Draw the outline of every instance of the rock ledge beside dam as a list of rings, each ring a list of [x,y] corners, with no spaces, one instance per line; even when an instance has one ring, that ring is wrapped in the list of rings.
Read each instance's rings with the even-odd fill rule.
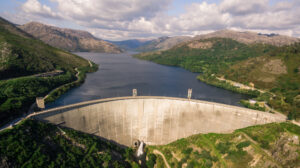
[[[238,129],[254,125],[285,121],[286,117],[282,115],[258,111],[239,107],[216,103],[190,99],[167,97],[141,96],[135,97],[122,97],[94,100],[43,111],[33,116],[33,118],[70,128],[98,136],[110,140],[112,140],[122,145],[131,146],[138,140],[143,141],[147,144],[156,145],[166,144],[181,138],[187,137],[194,134],[203,133],[226,133]]]

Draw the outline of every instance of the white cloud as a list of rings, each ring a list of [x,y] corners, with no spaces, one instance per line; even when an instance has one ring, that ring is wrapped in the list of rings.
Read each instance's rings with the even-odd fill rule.
[[[300,26],[300,12],[299,14],[300,7],[300,3],[298,4],[294,2],[279,2],[273,6],[269,6],[267,10],[261,12],[253,13],[248,14],[243,16],[231,16],[233,17],[235,22],[234,22],[232,26],[238,26],[243,27],[246,29],[261,29],[278,31],[281,30],[291,31],[296,28]]]
[[[268,3],[269,0],[225,0],[220,4],[220,8],[222,12],[226,12],[230,13],[234,15],[246,15],[246,14],[262,12],[263,11],[267,9]]]
[[[194,31],[212,29],[218,29],[226,27],[226,25],[230,24],[231,20],[230,16],[226,13],[222,13],[219,8],[216,4],[209,4],[205,2],[201,3],[195,3],[190,5],[185,8],[187,12],[183,14],[178,17],[173,19],[172,23],[170,23],[175,29]]]
[[[165,36],[184,35],[195,35],[201,33],[228,28],[233,28],[241,30],[251,30],[263,32],[272,32],[296,36],[300,36],[300,3],[298,0],[286,1],[283,0],[270,6],[269,0],[222,0],[219,4],[213,3],[209,0],[197,3],[187,4],[183,13],[172,16],[167,15],[167,10],[171,7],[172,0],[49,0],[53,3],[52,8],[43,4],[37,0],[27,0],[21,7],[22,11],[21,15],[34,19],[42,20],[42,19],[55,19],[59,18],[81,26],[92,32],[100,38],[109,39],[121,39]]]
[[[149,19],[156,15],[158,12],[166,10],[168,5],[170,4],[171,0],[51,0],[58,4],[58,9],[66,15],[72,18],[83,20],[91,21],[97,19],[97,20],[116,21],[127,21],[142,17]]]
[[[25,13],[30,14],[36,15],[40,15],[44,17],[56,18],[60,18],[59,14],[56,13],[51,10],[51,8],[45,5],[43,5],[37,0],[27,0],[22,6],[21,8]]]

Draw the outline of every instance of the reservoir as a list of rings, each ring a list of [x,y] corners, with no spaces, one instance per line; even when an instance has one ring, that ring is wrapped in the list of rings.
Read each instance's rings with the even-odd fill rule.
[[[47,108],[51,108],[66,105],[72,104],[84,101],[113,97],[128,96],[132,95],[132,89],[136,88],[139,96],[157,96],[180,97],[186,98],[188,88],[193,88],[192,99],[196,99],[210,101],[232,105],[240,106],[238,102],[242,99],[248,99],[250,96],[243,95],[212,86],[206,84],[196,79],[198,74],[190,72],[181,68],[161,65],[147,61],[132,58],[132,53],[112,54],[79,52],[75,54],[92,61],[99,65],[99,71],[92,73],[88,73],[85,81],[81,86],[74,88],[63,95],[54,102],[47,104]]]

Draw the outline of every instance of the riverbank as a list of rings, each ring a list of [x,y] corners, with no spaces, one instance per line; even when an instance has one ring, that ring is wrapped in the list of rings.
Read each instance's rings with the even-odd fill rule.
[[[273,113],[277,113],[283,115],[287,115],[287,118],[290,119],[289,115],[272,107],[270,107],[270,101],[277,98],[277,95],[269,91],[256,88],[249,86],[233,81],[222,78],[217,77],[214,75],[203,74],[198,76],[197,75],[197,79],[203,82],[208,84],[235,92],[236,92],[253,96],[253,98],[249,100],[241,100],[241,102],[240,102],[243,106],[251,109],[263,111]]]
[[[93,72],[97,71],[98,67],[96,64],[89,62],[90,66],[86,67],[75,68],[76,74],[76,79],[74,82],[72,75],[68,72],[64,74],[52,77],[32,77],[34,76],[18,78],[6,81],[0,81],[0,85],[3,86],[0,90],[0,92],[7,92],[9,88],[13,88],[15,90],[22,89],[23,92],[17,92],[16,98],[12,97],[7,99],[5,102],[0,105],[1,122],[1,130],[12,126],[13,125],[17,124],[29,115],[33,113],[36,106],[34,102],[35,98],[46,94],[46,96],[43,96],[48,102],[53,101],[66,92],[70,89],[79,85],[84,82],[85,77],[87,72]],[[16,94],[16,90],[12,93]],[[28,111],[25,114],[24,111]],[[49,88],[51,89],[49,92]]]
[[[211,85],[225,89],[239,93],[244,94],[246,94],[252,96],[259,96],[261,94],[259,90],[255,89],[243,89],[239,87],[233,85],[225,80],[219,80],[216,76],[207,74],[202,74],[197,76],[197,79],[207,84]]]
[[[97,64],[91,63],[91,61],[89,61],[90,68],[83,67],[81,68],[75,68],[76,73],[77,71],[76,77],[77,77],[76,81],[74,81],[70,83],[63,85],[53,90],[48,94],[44,97],[45,103],[53,102],[54,101],[58,98],[63,94],[65,93],[72,88],[76,87],[83,83],[86,76],[86,73],[94,72],[98,70],[98,68]]]
[[[286,102],[285,104],[282,100],[283,104],[282,106],[278,105],[278,100],[283,99],[282,96],[279,96],[269,91],[256,88],[252,86],[251,86],[226,79],[218,77],[214,74],[207,70],[207,71],[204,72],[197,76],[197,79],[209,85],[210,85],[227,90],[238,93],[251,96],[251,99],[240,101],[240,104],[244,106],[245,107],[257,110],[265,111],[274,113],[275,112],[279,112],[285,115],[290,119],[294,118],[295,117],[291,115],[292,113],[283,108],[281,108],[286,106]],[[162,58],[158,60],[154,59],[159,56],[151,56],[147,57],[145,56],[135,55],[134,58],[151,61],[156,63],[165,65],[169,65],[169,60],[166,60],[161,57],[158,58]],[[192,71],[188,67],[184,66],[181,64],[177,65],[172,65],[174,66],[181,67],[187,70]],[[251,100],[253,99],[254,101]]]

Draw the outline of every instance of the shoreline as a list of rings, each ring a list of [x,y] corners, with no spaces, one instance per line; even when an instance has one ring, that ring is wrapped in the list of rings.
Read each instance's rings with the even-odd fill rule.
[[[87,67],[75,68],[75,72],[76,70],[77,72],[75,76],[78,78],[76,80],[69,83],[64,84],[59,86],[58,87],[53,89],[46,95],[42,98],[45,100],[45,103],[48,103],[57,99],[62,95],[68,91],[72,88],[73,88],[80,85],[82,83],[83,83],[86,77],[86,73],[90,73],[95,72],[99,69],[98,68],[97,64],[93,63],[92,62],[88,60],[89,64],[89,68],[87,70]],[[16,118],[12,120],[0,127],[0,132],[7,129],[11,128],[16,125],[28,118],[33,114],[35,113],[34,111],[36,107],[36,102],[34,102],[29,108],[27,112],[22,114],[21,116]],[[59,92],[59,94],[57,95],[52,95],[56,93],[57,92]],[[61,93],[60,91],[64,90]],[[67,87],[67,88],[64,87],[68,86]],[[77,70],[80,69],[82,70]]]

